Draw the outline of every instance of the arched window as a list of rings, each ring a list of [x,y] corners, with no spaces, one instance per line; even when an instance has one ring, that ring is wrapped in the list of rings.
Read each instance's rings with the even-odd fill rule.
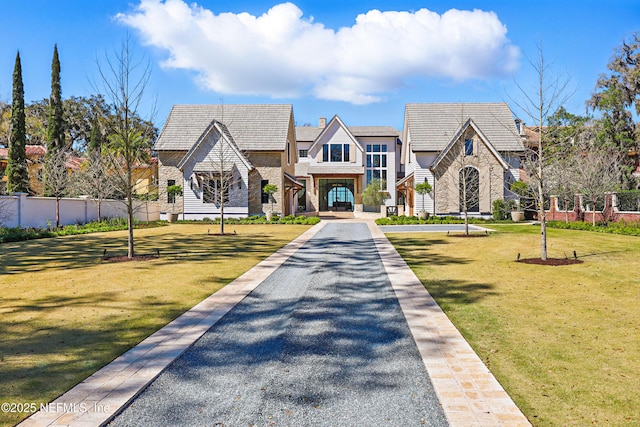
[[[466,166],[459,171],[459,178],[460,212],[479,212],[480,197],[479,172],[477,169],[471,166]]]

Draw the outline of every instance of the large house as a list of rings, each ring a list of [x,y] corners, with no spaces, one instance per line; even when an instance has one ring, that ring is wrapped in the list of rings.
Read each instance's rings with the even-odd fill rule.
[[[399,146],[399,131],[389,126],[346,126],[337,114],[327,123],[325,118],[320,118],[318,127],[306,126],[296,127],[298,159],[295,169],[296,178],[304,183],[305,190],[298,193],[298,210],[306,212],[331,211],[363,211],[365,207],[363,203],[362,194],[367,185],[375,178],[381,182],[381,190],[388,196],[385,201],[385,206],[396,206],[397,202],[396,198],[395,183],[400,159],[397,155]]]
[[[286,215],[295,212],[297,200],[295,193],[303,187],[294,177],[294,166],[297,160],[293,112],[292,105],[174,105],[153,149],[158,153],[159,169],[159,196],[161,217],[176,210],[186,219],[214,218],[221,213],[220,200],[224,201],[222,208],[226,215],[237,217],[264,214],[273,207],[276,212]],[[167,187],[177,184],[183,188],[183,196],[167,195]],[[271,197],[263,191],[266,184],[275,184],[279,190]]]
[[[509,184],[519,178],[520,157],[524,151],[519,123],[514,119],[513,114],[506,103],[455,103],[425,104],[407,104],[405,109],[402,154],[402,162],[405,168],[405,177],[397,182],[397,187],[405,201],[405,213],[411,215],[420,210],[439,215],[458,215],[462,213],[463,200],[472,202],[467,204],[467,211],[478,215],[491,213],[493,200],[509,197],[508,190]],[[415,185],[427,181],[432,187],[431,193],[423,197],[414,195]]]
[[[433,214],[461,214],[462,198],[472,197],[475,201],[466,210],[479,215],[491,213],[493,200],[508,197],[508,185],[519,178],[519,159],[524,150],[518,124],[506,103],[474,103],[428,104],[406,104],[403,132],[388,126],[347,126],[337,114],[329,121],[321,118],[318,126],[294,126],[293,106],[274,104],[252,105],[174,105],[154,148],[158,152],[160,208],[162,215],[178,210],[187,219],[217,217],[222,199],[225,214],[236,217],[265,214],[272,207],[278,214],[307,213],[316,214],[323,211],[364,211],[362,192],[374,178],[383,182],[379,190],[386,195],[385,207],[400,214],[413,215],[423,209]],[[427,181],[432,185],[432,192],[420,198],[415,195],[415,185]],[[184,188],[182,196],[168,195],[166,189],[174,184]],[[272,198],[263,191],[265,184],[274,184],[279,188]]]

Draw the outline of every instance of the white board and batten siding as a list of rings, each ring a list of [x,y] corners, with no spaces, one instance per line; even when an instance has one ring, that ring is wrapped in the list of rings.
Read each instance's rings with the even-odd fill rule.
[[[437,157],[438,153],[432,152],[421,152],[415,153],[414,162],[414,186],[426,181],[432,186],[433,192],[437,191],[433,174],[429,168],[433,162]],[[429,194],[424,196],[424,209],[431,214],[435,214],[435,208],[433,196]],[[417,212],[422,209],[422,196],[415,192],[414,203],[414,211]]]
[[[218,150],[217,143],[203,143],[184,166],[183,171],[184,178],[183,183],[184,215],[184,219],[190,219],[217,218],[220,214],[220,205],[213,203],[203,203],[203,182],[195,177],[197,173],[205,176],[216,173],[222,168],[232,170],[233,176],[229,191],[229,204],[224,206],[224,215],[230,217],[248,217],[249,201],[248,187],[249,179],[249,170],[246,165],[232,148],[224,145],[222,151]],[[219,160],[222,155],[222,162]]]

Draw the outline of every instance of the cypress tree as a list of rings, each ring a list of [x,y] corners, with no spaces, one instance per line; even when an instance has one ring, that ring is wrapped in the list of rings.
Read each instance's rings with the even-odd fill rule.
[[[54,45],[54,49],[52,63],[51,86],[51,92],[49,106],[48,128],[47,137],[47,149],[48,153],[54,154],[53,151],[61,150],[65,150],[65,138],[63,112],[63,105],[61,95],[60,68],[60,63],[58,53],[57,45]]]
[[[8,153],[8,161],[6,170],[6,174],[8,178],[7,185],[7,190],[9,193],[16,192],[28,192],[29,186],[29,182],[28,169],[26,155],[26,126],[24,96],[24,90],[20,57],[18,52],[16,58],[13,76],[13,92],[10,135]]]

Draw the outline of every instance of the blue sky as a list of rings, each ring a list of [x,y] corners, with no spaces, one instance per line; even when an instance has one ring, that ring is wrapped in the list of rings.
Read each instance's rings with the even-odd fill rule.
[[[129,33],[139,56],[145,56],[154,65],[149,94],[157,98],[155,122],[160,128],[174,103],[292,103],[297,124],[316,124],[319,117],[338,115],[349,125],[388,125],[402,128],[404,104],[411,102],[509,102],[517,116],[524,116],[510,100],[523,98],[513,81],[532,89],[536,76],[526,57],[536,58],[538,45],[555,73],[572,76],[570,86],[575,92],[566,107],[580,115],[600,73],[604,72],[615,47],[640,28],[640,2],[636,0],[528,1],[366,1],[301,0],[293,2],[235,0],[231,2],[204,0],[195,3],[181,0],[112,0],[108,1],[64,0],[0,1],[0,100],[10,103],[12,71],[17,50],[21,54],[26,102],[49,97],[52,47],[57,42],[61,61],[63,97],[95,94],[91,83],[96,77],[96,60],[105,58]]]

